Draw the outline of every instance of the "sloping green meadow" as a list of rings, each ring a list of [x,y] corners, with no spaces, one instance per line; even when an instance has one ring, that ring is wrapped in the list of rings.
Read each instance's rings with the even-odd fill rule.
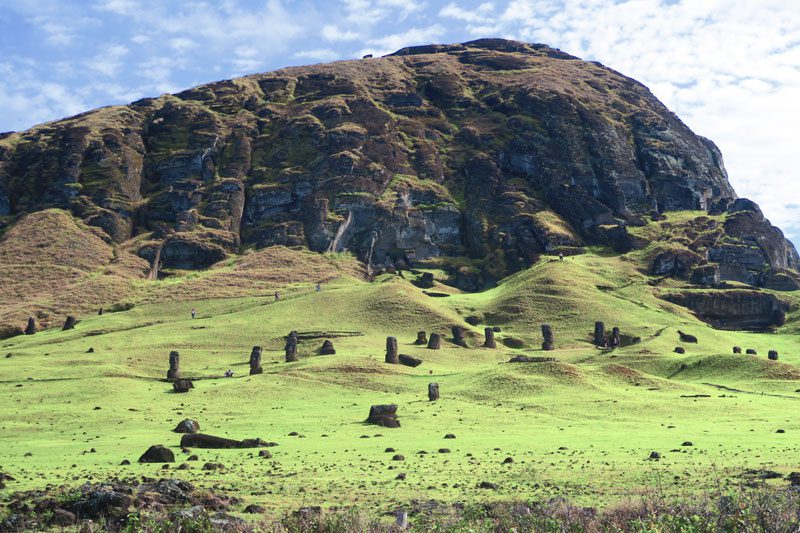
[[[47,330],[30,337],[16,337],[0,343],[0,466],[18,479],[6,490],[20,490],[120,477],[167,476],[185,479],[200,486],[239,494],[244,504],[260,503],[277,512],[303,505],[342,506],[361,503],[380,512],[413,500],[470,501],[565,498],[581,503],[602,506],[630,499],[654,487],[674,496],[745,481],[746,469],[800,470],[800,426],[794,413],[800,406],[800,349],[795,315],[775,334],[715,331],[683,309],[656,298],[657,291],[627,258],[590,253],[560,262],[547,258],[486,292],[431,298],[405,279],[386,275],[370,283],[344,276],[325,284],[318,294],[312,283],[289,286],[277,303],[272,295],[139,305],[129,311],[84,317],[73,331]],[[187,459],[172,428],[185,417],[198,420],[204,433],[240,439],[254,436],[278,443],[269,459],[257,457],[257,450],[190,450],[200,458],[184,471],[176,468]],[[284,363],[283,338],[290,331],[357,331],[364,335],[333,338],[337,355],[317,356],[322,339],[300,342],[300,362]],[[446,334],[454,323],[470,329],[469,349],[445,342],[439,352],[413,345],[418,330]],[[640,343],[610,352],[590,346],[596,319],[641,339]],[[194,390],[177,395],[165,378],[170,350],[180,351],[182,375],[196,378]],[[388,429],[363,423],[372,404],[396,403],[402,428]],[[425,360],[418,368],[388,365],[383,360],[386,335],[397,336],[401,352]],[[152,444],[163,444],[175,450],[177,462],[164,471],[161,465],[137,464],[138,457]],[[252,345],[264,346],[263,375],[248,376],[248,356]],[[542,322],[554,326],[557,350],[545,353],[540,351]],[[485,325],[500,326],[497,350],[481,348]],[[556,363],[507,363],[513,355],[554,356]],[[427,401],[427,383],[440,383],[441,400]],[[699,338],[697,345],[678,342],[678,328]],[[757,356],[731,354],[734,345],[758,350]],[[204,462],[223,462],[223,470],[202,471]],[[512,337],[525,348],[510,349],[501,342]],[[780,362],[767,361],[768,349],[779,350]],[[478,488],[482,480],[497,484],[496,491]],[[478,317],[479,326],[468,326],[466,316]],[[677,345],[686,347],[686,355],[672,353]],[[649,460],[652,451],[660,452],[661,460]],[[190,308],[198,309],[198,319],[190,319]],[[234,378],[221,377],[230,368]],[[396,452],[406,460],[392,461]]]

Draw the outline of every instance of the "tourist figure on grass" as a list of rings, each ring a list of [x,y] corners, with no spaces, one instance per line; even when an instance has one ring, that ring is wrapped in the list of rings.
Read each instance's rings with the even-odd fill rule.
[[[316,287],[316,292],[321,292],[321,282],[317,282]]]
[[[559,259],[560,261],[564,261],[564,256],[563,252],[559,252]]]
[[[192,319],[195,319],[197,314],[197,312],[195,308],[192,308],[191,311],[191,315]]]
[[[280,300],[280,296],[279,292],[276,291],[274,295],[275,301],[279,301]]]

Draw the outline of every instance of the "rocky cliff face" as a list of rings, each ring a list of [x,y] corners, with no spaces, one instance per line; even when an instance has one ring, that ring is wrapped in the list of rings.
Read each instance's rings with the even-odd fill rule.
[[[492,278],[524,268],[544,252],[577,252],[586,243],[603,243],[625,252],[638,244],[627,228],[643,224],[643,215],[676,210],[733,211],[717,240],[701,249],[704,259],[755,284],[769,271],[798,268],[797,252],[751,203],[738,201],[728,181],[720,152],[711,141],[695,135],[640,84],[596,63],[586,62],[546,46],[488,38],[464,44],[407,48],[387,57],[287,69],[212,84],[119,107],[105,108],[0,138],[0,215],[9,225],[24,213],[54,207],[66,209],[159,268],[203,268],[243,248],[273,245],[304,246],[319,252],[351,250],[366,263],[378,267],[402,257],[472,256]]]

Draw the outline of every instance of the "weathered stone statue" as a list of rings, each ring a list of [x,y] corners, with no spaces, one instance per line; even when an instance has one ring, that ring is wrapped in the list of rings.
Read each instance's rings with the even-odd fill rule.
[[[389,428],[394,428],[401,427],[396,415],[397,405],[390,404],[388,405],[375,405],[371,406],[369,415],[367,421],[369,423],[380,425]]]
[[[24,330],[25,335],[32,335],[36,333],[37,332],[37,328],[36,321],[34,317],[29,317],[25,331]]]
[[[386,351],[385,362],[391,364],[399,364],[399,359],[397,341],[396,337],[390,337],[392,336],[386,338]]]
[[[737,346],[734,346],[733,349],[733,353],[736,354],[741,354],[742,352],[742,351],[741,347]]]
[[[62,330],[63,331],[74,329],[75,326],[77,322],[75,318],[72,316],[67,316],[63,327]]]
[[[294,362],[298,361],[297,352],[297,339],[296,332],[293,332],[287,337],[287,341],[285,347],[285,360],[288,364],[288,362]]]
[[[493,328],[489,327],[485,327],[485,340],[483,346],[487,348],[492,348],[492,349],[496,348],[496,341],[495,341]]]
[[[439,383],[433,382],[428,384],[428,393],[429,401],[434,401],[438,400],[440,395],[439,390]]]
[[[320,355],[332,355],[336,354],[333,343],[330,339],[326,339],[323,343],[320,349]]]
[[[254,346],[252,349],[249,362],[250,366],[250,375],[254,375],[263,373],[263,369],[261,365],[262,352],[262,348],[259,346]]]
[[[178,351],[171,351],[169,355],[169,369],[167,373],[167,379],[176,380],[180,378],[180,371],[179,366],[180,360],[180,356]]]
[[[602,347],[606,346],[605,332],[604,323],[599,321],[595,323],[594,334],[594,342],[595,346]]]
[[[620,347],[621,345],[620,329],[617,327],[613,327],[612,329],[611,342],[611,346],[615,348]]]
[[[414,344],[419,345],[426,345],[428,341],[427,339],[426,332],[424,331],[419,331],[417,334],[417,338]]]
[[[551,326],[547,324],[543,324],[541,327],[543,338],[542,349],[549,351],[555,349],[554,334]]]
[[[779,353],[775,350],[769,350],[768,353],[768,359],[771,360],[777,361],[779,357],[778,354]]]
[[[459,345],[457,346],[467,347],[465,336],[466,330],[462,326],[454,325],[451,329],[454,344]]]
[[[441,335],[437,333],[431,333],[428,343],[427,348],[437,350],[441,348]]]

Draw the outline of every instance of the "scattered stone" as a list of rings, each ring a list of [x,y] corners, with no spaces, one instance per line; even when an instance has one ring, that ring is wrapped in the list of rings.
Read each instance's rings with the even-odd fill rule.
[[[198,461],[199,459],[200,458],[196,455],[190,455],[187,459],[187,461]]]
[[[391,428],[396,428],[401,427],[396,415],[397,405],[393,404],[386,404],[382,405],[375,405],[371,406],[368,418],[365,422]]]
[[[428,349],[437,350],[441,349],[441,335],[437,333],[431,333],[427,346]]]
[[[187,463],[183,463],[179,465],[177,469],[180,470],[188,470],[192,467]]]
[[[264,507],[256,504],[249,504],[243,511],[244,513],[251,514],[263,514],[266,510]]]
[[[405,459],[405,457],[401,454],[396,454],[392,456],[392,461],[404,461]]]
[[[178,423],[178,424],[173,431],[177,433],[196,433],[200,430],[200,426],[198,422],[187,418]]]
[[[438,451],[438,453],[446,454],[447,453],[451,453],[451,450],[448,448],[440,448]]]
[[[417,287],[425,289],[429,289],[434,287],[434,275],[428,272],[424,272],[413,282]]]
[[[746,354],[751,355],[757,355],[757,351],[754,349],[746,349]]]
[[[384,451],[386,453],[394,453],[396,451],[395,448],[391,447],[387,447]]]
[[[465,322],[472,326],[476,326],[481,323],[481,319],[479,317],[472,315],[465,317]]]
[[[679,346],[674,349],[674,352],[678,354],[685,354],[685,350],[684,348]]]
[[[320,349],[320,355],[335,355],[336,353],[333,343],[330,339],[326,339],[323,343]]]
[[[93,347],[91,347],[86,350],[86,353],[94,353],[95,351]]]
[[[494,337],[494,330],[490,327],[486,327],[484,331],[485,339],[483,347],[493,349],[497,347],[495,338]]]
[[[503,460],[503,464],[510,464],[514,463],[514,459],[511,457],[507,457]]]
[[[501,329],[499,326],[495,326],[492,328],[494,333],[501,333],[502,330]]]
[[[129,460],[128,459],[124,459],[120,464],[122,466],[126,466],[131,464]]]
[[[173,386],[174,392],[179,393],[186,393],[194,387],[192,381],[187,379],[178,379],[173,382]]]
[[[425,331],[418,331],[417,336],[417,338],[414,343],[416,345],[425,345],[428,343],[427,336]]]
[[[253,346],[251,351],[249,363],[250,367],[250,375],[255,375],[263,373],[263,369],[261,365],[262,354],[262,350],[261,346]]]
[[[793,487],[800,486],[800,472],[792,472],[786,476],[786,478],[790,483]]]
[[[435,401],[439,399],[440,395],[439,388],[439,383],[433,382],[428,384],[428,395],[429,401]]]
[[[478,488],[482,489],[497,490],[498,488],[497,484],[490,482],[486,481],[482,481],[478,486]]]
[[[453,339],[453,343],[458,346],[467,347],[465,336],[467,330],[461,326],[455,325],[451,327],[451,331]]]
[[[405,480],[406,478],[406,473],[399,473],[396,477],[395,479],[398,480]]]
[[[454,439],[456,438],[455,434],[449,433],[444,436],[444,439]]]
[[[221,463],[208,462],[203,465],[202,470],[207,471],[212,471],[224,469],[226,467]]]
[[[769,350],[768,355],[768,359],[771,360],[778,360],[779,356],[778,357],[778,352],[775,350]]]
[[[295,335],[290,334],[287,338],[285,348],[285,363],[294,362],[298,361],[297,350],[297,339],[296,332],[291,332]]]
[[[658,452],[654,451],[650,453],[649,458],[651,460],[660,460],[661,458],[661,454]]]
[[[399,363],[405,366],[416,367],[422,364],[423,362],[422,360],[408,355],[400,354],[398,357]]]
[[[139,458],[138,463],[167,463],[175,461],[174,453],[168,448],[161,445],[153,445]]]
[[[694,446],[692,441],[685,441],[680,445],[686,447],[690,447]]]
[[[169,369],[167,373],[167,379],[175,380],[180,378],[180,369],[179,371],[180,356],[178,351],[171,351],[169,355]]]
[[[785,430],[783,429],[778,429],[777,428],[776,433],[781,434],[785,433]]]
[[[264,447],[267,443],[260,438],[246,439],[239,441],[232,439],[197,433],[186,433],[181,437],[180,446],[187,448],[220,449],[253,448]]]
[[[603,322],[599,321],[595,323],[594,334],[594,342],[595,346],[601,347],[605,347],[606,342],[605,335],[605,327]]]
[[[25,336],[26,335],[32,335],[36,333],[37,331],[37,326],[36,321],[34,317],[29,317],[26,328],[24,331]]]
[[[399,364],[399,359],[398,352],[397,341],[396,337],[389,336],[386,340],[386,347],[385,362],[389,364]]]
[[[547,324],[543,324],[541,327],[543,337],[542,350],[550,351],[555,349],[554,336],[553,331],[551,326]]]
[[[272,457],[272,453],[267,450],[260,450],[258,456],[267,459],[271,459]]]
[[[67,316],[64,324],[62,328],[62,332],[63,331],[74,329],[74,328],[77,323],[76,319],[72,316]]]
[[[679,330],[677,332],[679,336],[679,338],[681,342],[690,343],[698,343],[698,340],[696,336],[682,332],[683,331]]]
[[[525,343],[520,339],[512,337],[507,336],[502,339],[502,344],[509,348],[516,349],[520,349],[525,348]]]
[[[733,353],[736,354],[741,354],[742,352],[742,351],[741,347],[737,346],[734,346],[733,349]]]

